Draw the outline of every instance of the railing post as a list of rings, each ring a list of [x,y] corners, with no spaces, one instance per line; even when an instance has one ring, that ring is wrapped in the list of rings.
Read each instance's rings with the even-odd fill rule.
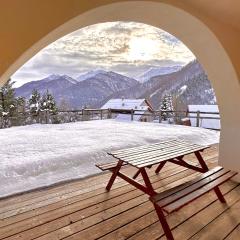
[[[103,118],[103,110],[101,108],[100,113],[100,117],[102,121]]]
[[[196,122],[196,127],[199,127],[200,125],[200,113],[201,112],[197,111]]]
[[[134,112],[132,108],[131,110],[131,121],[135,120],[134,119]]]
[[[160,110],[159,112],[159,123],[161,123],[162,119],[162,115]]]
[[[110,108],[108,110],[108,119],[111,119],[112,117],[112,112]]]
[[[46,120],[46,124],[49,124],[49,111],[47,109],[45,112],[46,116],[45,114]]]
[[[82,108],[82,121],[84,121],[84,108]]]

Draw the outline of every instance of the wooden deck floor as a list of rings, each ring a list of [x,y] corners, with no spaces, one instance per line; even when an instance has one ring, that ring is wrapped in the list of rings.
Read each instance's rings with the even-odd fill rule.
[[[42,190],[41,190],[6,199],[0,200],[0,239],[16,240],[14,239],[29,240],[27,239],[50,240],[62,239],[71,240],[87,240],[91,239],[112,240],[116,239],[145,240],[165,239],[162,229],[152,205],[145,194],[121,180],[117,180],[112,190],[108,193],[105,192],[105,186],[109,177],[109,173],[107,173],[85,179]],[[173,231],[174,237],[179,240],[190,239],[218,240],[219,239],[236,240],[240,239],[240,184],[230,181],[220,187],[227,201],[226,205],[220,203],[212,192],[196,200],[191,204],[183,208],[177,212],[168,216],[168,221]],[[152,170],[148,171],[154,186],[159,192],[189,180],[199,174],[191,170],[187,170],[179,166],[169,164],[165,166],[161,174],[157,177]],[[204,156],[210,168],[216,165],[218,155],[216,146],[204,152]],[[134,174],[134,169],[130,167],[126,167],[125,172],[130,174]],[[194,156],[189,156],[190,160],[194,161]]]

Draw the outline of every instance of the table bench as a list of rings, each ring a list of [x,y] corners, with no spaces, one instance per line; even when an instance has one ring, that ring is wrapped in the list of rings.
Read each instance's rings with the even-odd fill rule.
[[[116,162],[111,162],[96,164],[95,166],[99,168],[100,170],[105,171],[109,170],[110,171],[116,167],[117,166],[117,162],[115,161]],[[127,165],[127,163],[123,163],[123,167],[125,165]]]
[[[224,203],[225,200],[218,186],[230,179],[238,173],[225,170],[221,167],[217,167],[211,170],[209,170],[207,165],[201,155],[202,151],[209,147],[190,143],[180,140],[173,139],[168,141],[136,147],[110,152],[108,154],[114,157],[117,161],[108,163],[99,164],[95,165],[103,171],[110,170],[112,174],[105,189],[109,192],[117,176],[121,178],[138,189],[149,195],[150,199],[154,206],[167,239],[172,240],[174,239],[164,213],[169,214],[188,204],[197,198],[210,191],[214,190],[219,200]],[[157,193],[154,189],[148,176],[146,169],[156,165],[155,173],[159,174],[161,170],[167,162],[175,164],[194,170],[203,174],[191,181],[161,193]],[[136,168],[137,170],[136,174],[131,178],[120,171],[123,166],[130,165]],[[199,166],[194,165],[184,160],[184,156],[190,154],[195,154],[199,164]],[[134,180],[139,174],[143,177],[144,185]]]
[[[157,194],[151,197],[150,198],[154,206],[158,216],[159,220],[162,225],[165,234],[168,240],[172,240],[174,239],[170,228],[166,220],[164,213],[169,214],[180,209],[193,201],[198,198],[212,190],[215,192],[218,198],[222,203],[226,202],[223,195],[218,187],[236,175],[237,175],[237,172],[226,170],[219,166],[210,170],[201,176],[195,178],[195,179],[185,183],[176,187],[163,192]]]

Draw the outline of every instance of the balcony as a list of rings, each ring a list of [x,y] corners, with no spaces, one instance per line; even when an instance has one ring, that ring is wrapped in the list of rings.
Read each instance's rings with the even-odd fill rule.
[[[21,239],[25,240],[36,239],[40,240],[71,239],[112,239],[138,239],[165,239],[162,229],[152,205],[147,196],[122,180],[118,179],[109,193],[105,192],[105,186],[111,173],[105,173],[69,183],[65,183],[53,187],[32,192],[1,200],[0,203],[0,239]],[[168,216],[168,221],[176,239],[235,239],[239,239],[240,227],[239,209],[240,205],[240,184],[229,180],[228,182],[222,185],[221,189],[224,194],[227,201],[226,205],[221,204],[217,199],[213,191],[201,197],[177,212]],[[154,187],[159,191],[163,191],[190,180],[198,174],[194,171],[178,166],[169,164],[165,166],[161,174],[156,176],[153,170],[149,170],[149,175]],[[218,145],[215,145],[204,152],[203,156],[207,161],[209,167],[211,168],[217,165],[218,155]],[[125,173],[133,175],[136,170],[131,167],[125,167]],[[189,161],[195,161],[194,156],[188,155]]]

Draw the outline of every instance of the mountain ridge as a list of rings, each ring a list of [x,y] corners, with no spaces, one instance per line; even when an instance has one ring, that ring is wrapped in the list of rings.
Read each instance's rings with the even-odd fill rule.
[[[178,97],[185,105],[192,104],[212,104],[216,103],[215,95],[207,76],[200,64],[196,60],[188,64],[177,71],[166,74],[151,77],[149,80],[142,83],[133,78],[128,77],[112,71],[108,71],[100,70],[92,71],[88,74],[88,78],[84,79],[87,75],[79,75],[84,77],[79,81],[66,75],[53,74],[48,77],[38,81],[34,81],[27,83],[16,89],[16,95],[28,98],[34,88],[38,89],[41,94],[48,89],[54,96],[60,109],[62,100],[67,102],[71,109],[81,108],[86,106],[95,108],[100,107],[112,98],[146,98],[150,100],[155,109],[158,109],[164,94],[171,94]]]

